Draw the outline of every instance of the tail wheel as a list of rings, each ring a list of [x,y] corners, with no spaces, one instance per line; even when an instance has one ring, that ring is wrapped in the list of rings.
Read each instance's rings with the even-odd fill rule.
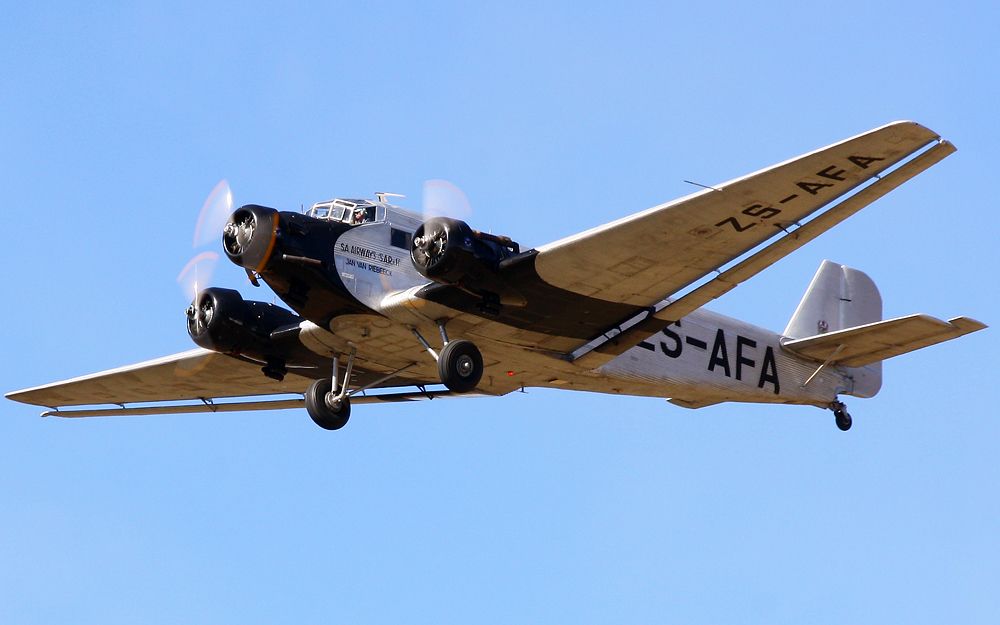
[[[450,390],[457,393],[468,392],[476,388],[482,378],[483,370],[483,360],[480,351],[470,340],[456,340],[448,343],[442,350],[438,358],[438,369],[442,383]]]
[[[351,409],[349,397],[345,397],[337,402],[327,400],[332,388],[332,382],[330,378],[318,379],[310,385],[305,394],[305,406],[310,417],[320,427],[327,430],[337,430],[345,426],[349,420]]]
[[[834,410],[836,425],[842,431],[848,431],[852,426],[852,419],[849,413],[841,409]]]

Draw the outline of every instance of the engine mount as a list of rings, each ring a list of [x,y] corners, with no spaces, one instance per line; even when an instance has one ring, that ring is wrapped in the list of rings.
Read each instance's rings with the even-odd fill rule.
[[[244,355],[254,360],[265,362],[274,360],[277,350],[271,339],[271,333],[278,328],[298,324],[302,319],[290,311],[264,302],[244,300],[241,294],[235,290],[213,287],[199,292],[187,311],[187,329],[190,336],[197,345],[210,350],[235,355]]]
[[[508,237],[484,233],[473,229],[464,221],[443,217],[433,217],[421,224],[414,233],[411,246],[411,261],[418,272],[425,277],[439,283],[456,286],[468,292],[481,296],[484,300],[519,305],[523,299],[513,288],[505,283],[499,272],[500,262],[521,252],[519,245]]]

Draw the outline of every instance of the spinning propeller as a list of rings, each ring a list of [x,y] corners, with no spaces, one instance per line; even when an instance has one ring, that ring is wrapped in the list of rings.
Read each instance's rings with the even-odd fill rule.
[[[238,257],[246,253],[259,225],[251,211],[240,211],[234,215],[233,193],[226,179],[217,183],[205,200],[198,215],[192,239],[195,254],[185,265],[177,277],[177,281],[190,305],[187,310],[189,328],[196,334],[202,332],[210,322],[214,313],[212,299],[199,296],[204,288],[210,285],[221,255],[218,251],[222,247],[231,257]],[[448,243],[449,229],[442,226],[438,217],[462,220],[471,217],[472,209],[466,194],[451,182],[440,178],[424,181],[422,197],[423,218],[428,227],[419,229],[415,238],[416,252],[425,266],[433,267],[439,262]],[[255,287],[260,285],[252,270],[247,270],[248,279]]]
[[[193,336],[203,333],[211,322],[215,311],[212,299],[199,296],[204,288],[210,284],[218,264],[220,254],[216,251],[220,246],[223,235],[223,228],[233,211],[233,196],[228,182],[223,178],[212,190],[203,203],[196,222],[192,242],[195,254],[181,270],[176,279],[190,305],[187,310],[188,324]]]
[[[449,181],[441,179],[432,179],[424,182],[422,208],[424,222],[414,234],[413,259],[419,266],[432,270],[444,258],[444,252],[448,245],[449,231],[445,222],[434,217],[440,217],[461,220],[465,220],[471,217],[472,211],[471,205],[465,193],[458,187]]]
[[[213,249],[203,249],[211,247],[217,248],[223,227],[233,210],[232,192],[226,180],[221,180],[213,189],[204,202],[197,219],[194,231],[192,245],[196,252],[177,276],[177,281],[188,301],[193,301],[200,289],[210,283],[219,259],[219,253]]]
[[[423,189],[422,211],[424,220],[434,217],[445,217],[462,220],[466,220],[471,217],[472,211],[471,205],[465,193],[458,187],[449,181],[441,179],[432,179],[424,182]]]

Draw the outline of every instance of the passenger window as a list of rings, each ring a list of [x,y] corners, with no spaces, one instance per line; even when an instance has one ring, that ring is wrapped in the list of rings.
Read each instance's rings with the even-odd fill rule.
[[[392,246],[403,249],[408,250],[410,249],[412,235],[408,232],[394,228],[391,228],[391,239],[390,241]]]

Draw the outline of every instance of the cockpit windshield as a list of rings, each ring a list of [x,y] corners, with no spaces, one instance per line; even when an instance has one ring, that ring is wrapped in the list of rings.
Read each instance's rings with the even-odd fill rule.
[[[333,200],[314,204],[307,213],[308,216],[318,219],[343,222],[352,225],[358,225],[375,221],[376,217],[376,205],[369,200],[355,199],[335,199]]]

